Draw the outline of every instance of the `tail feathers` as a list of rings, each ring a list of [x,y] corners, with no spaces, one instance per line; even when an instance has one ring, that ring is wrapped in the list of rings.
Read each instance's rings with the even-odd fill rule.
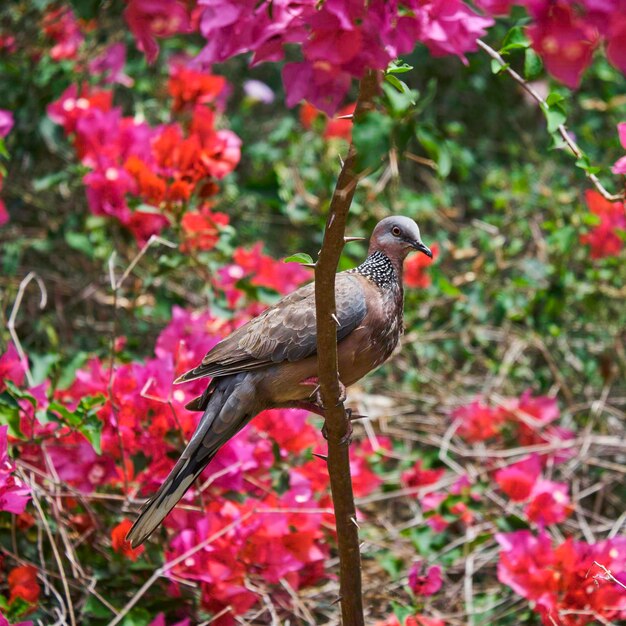
[[[139,516],[128,533],[126,539],[134,548],[140,545],[147,539],[179,501],[209,462],[215,454],[211,454],[200,457],[187,457],[183,455],[163,484],[152,498],[146,502],[141,511]]]

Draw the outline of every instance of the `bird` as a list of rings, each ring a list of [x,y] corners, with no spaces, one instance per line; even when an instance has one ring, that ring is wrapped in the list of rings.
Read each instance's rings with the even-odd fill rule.
[[[159,489],[144,505],[126,537],[133,548],[142,544],[161,523],[224,444],[235,435],[261,411],[272,408],[305,408],[323,415],[317,379],[317,347],[314,281],[297,289],[226,337],[209,351],[199,365],[176,379],[175,384],[212,377],[204,393],[187,405],[190,410],[204,411],[197,427],[179,459]],[[338,273],[335,280],[338,364],[338,372],[342,391],[354,383],[388,359],[395,350],[403,330],[403,260],[412,251],[418,251],[432,258],[432,252],[422,241],[419,228],[415,221],[405,216],[390,216],[379,221],[372,232],[366,260],[356,268]]]

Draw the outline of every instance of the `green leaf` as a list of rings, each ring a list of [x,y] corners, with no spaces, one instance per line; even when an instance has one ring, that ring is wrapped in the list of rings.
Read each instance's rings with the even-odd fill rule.
[[[383,88],[390,108],[395,117],[401,117],[411,108],[415,105],[417,93],[409,88],[405,83],[390,75],[391,82],[394,86],[393,87],[388,84],[383,84]]]
[[[283,260],[284,263],[288,263],[293,262],[303,264],[313,264],[313,260],[311,256],[305,253],[297,253],[288,257]]]
[[[8,425],[8,433],[12,436],[18,438],[24,438],[24,437],[20,429],[20,409],[19,405],[13,396],[5,390],[4,392],[0,393],[0,425]]]
[[[538,55],[530,48],[525,50],[524,67],[524,75],[527,80],[534,80],[542,73],[543,67],[543,63],[539,55]]]
[[[510,67],[510,64],[507,63],[503,64],[498,60],[496,59],[492,59],[491,62],[491,69],[492,73],[496,75],[504,71]]]
[[[542,107],[545,116],[546,116],[548,132],[553,133],[557,131],[559,126],[565,122],[567,118],[564,108],[560,100],[556,100],[553,104],[548,103],[548,105]]]
[[[524,31],[521,26],[516,26],[511,28],[505,37],[503,43],[500,53],[505,53],[511,50],[528,48],[530,45],[530,41],[526,36]]]
[[[402,60],[397,59],[392,61],[391,61],[385,73],[386,75],[395,74],[405,73],[410,71],[415,68]]]
[[[104,403],[105,399],[101,394],[96,396],[89,396],[82,398],[75,410],[71,411],[66,407],[57,401],[53,401],[49,404],[48,411],[49,417],[55,421],[67,425],[83,434],[92,445],[97,454],[101,454],[101,433],[103,424],[97,415],[97,409]]]

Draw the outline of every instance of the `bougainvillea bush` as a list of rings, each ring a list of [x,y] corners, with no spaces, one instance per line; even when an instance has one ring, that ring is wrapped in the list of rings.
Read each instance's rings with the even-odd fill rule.
[[[394,360],[350,390],[347,402],[359,415],[350,454],[362,549],[366,622],[383,625],[534,624],[573,626],[626,622],[626,552],[624,464],[626,398],[624,149],[626,145],[626,6],[617,0],[569,2],[525,1],[312,1],[122,0],[110,2],[14,2],[0,10],[0,624],[188,626],[199,624],[338,624],[336,537],[320,418],[299,410],[268,410],[227,444],[151,540],[135,550],[124,539],[143,501],[161,484],[200,418],[185,405],[204,390],[205,380],[173,387],[172,382],[229,333],[314,275],[293,253],[316,254],[340,164],[353,140],[361,175],[349,221],[349,235],[367,235],[378,219],[397,212],[417,219],[435,257],[410,256],[405,266],[405,337]],[[352,123],[358,82],[370,69],[379,73],[380,86],[374,109]],[[366,254],[364,243],[348,244],[340,268],[352,267]]]

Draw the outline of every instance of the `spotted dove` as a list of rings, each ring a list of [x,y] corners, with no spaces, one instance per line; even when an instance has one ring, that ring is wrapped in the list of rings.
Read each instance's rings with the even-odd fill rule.
[[[306,407],[324,413],[316,399],[317,366],[314,285],[309,284],[298,289],[238,329],[210,350],[198,366],[177,379],[176,384],[209,376],[213,378],[203,395],[191,402],[188,408],[205,411],[196,430],[180,458],[159,490],[144,506],[127,537],[134,547],[144,542],[176,504],[222,446],[263,409],[285,407]],[[402,277],[403,260],[411,250],[418,250],[432,258],[431,250],[422,242],[417,224],[409,218],[397,216],[381,220],[373,231],[366,260],[356,268],[336,275],[336,305],[339,377],[344,387],[351,385],[385,361],[395,349],[403,329],[403,300]]]

